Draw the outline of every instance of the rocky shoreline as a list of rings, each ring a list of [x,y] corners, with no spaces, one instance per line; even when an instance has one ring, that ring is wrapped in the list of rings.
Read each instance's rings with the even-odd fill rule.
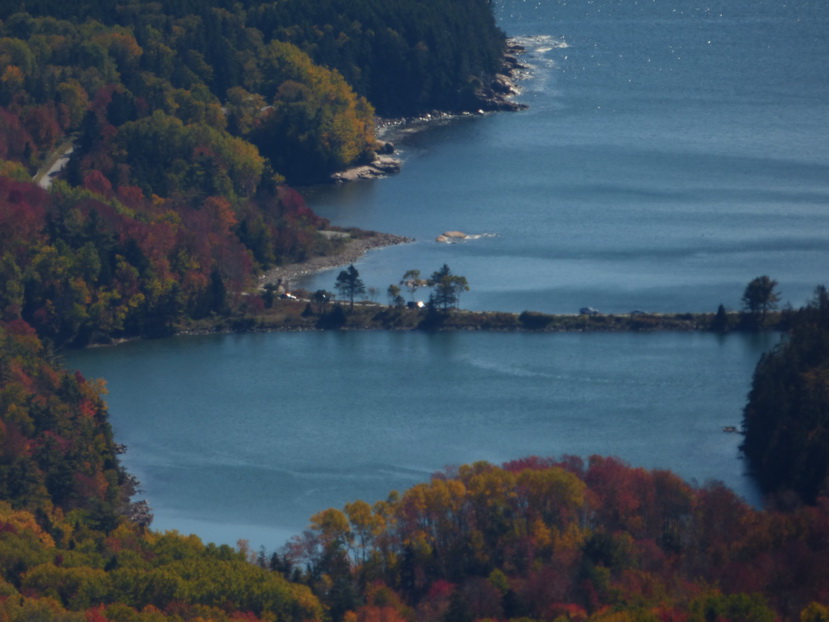
[[[314,257],[303,262],[283,265],[270,269],[260,276],[258,280],[258,289],[262,288],[267,284],[279,284],[287,290],[294,286],[296,281],[301,278],[322,271],[348,265],[357,261],[368,251],[389,246],[413,242],[413,239],[393,234],[374,232],[362,232],[356,237],[344,232],[334,232],[339,237],[345,237],[342,249],[330,255]]]
[[[520,93],[514,83],[521,78],[526,67],[517,59],[526,50],[513,40],[507,40],[501,71],[493,76],[489,83],[479,90],[471,110],[465,108],[454,112],[436,111],[416,117],[397,119],[378,119],[376,123],[377,142],[373,161],[330,175],[331,182],[346,182],[379,178],[398,173],[402,163],[394,155],[396,151],[394,144],[389,140],[427,127],[436,120],[447,120],[461,116],[497,111],[515,111],[525,109],[526,105],[512,101],[512,97]],[[313,273],[353,263],[363,256],[368,250],[414,241],[391,233],[364,232],[359,236],[349,238],[340,252],[327,256],[315,257],[303,262],[274,268],[259,277],[258,285],[260,289],[269,283],[278,284],[286,290],[298,279]]]
[[[526,66],[519,61],[519,56],[525,52],[524,47],[513,40],[507,40],[501,70],[485,85],[479,89],[472,104],[456,111],[436,111],[415,117],[392,119],[378,118],[376,124],[377,141],[373,161],[331,175],[331,182],[346,182],[383,177],[400,172],[401,162],[394,155],[396,150],[392,140],[425,128],[436,121],[496,111],[515,111],[525,109],[526,105],[515,102],[511,99],[520,92],[514,83],[523,77]],[[262,289],[266,284],[277,284],[284,290],[290,289],[298,279],[314,273],[354,263],[370,250],[387,246],[412,242],[412,239],[392,234],[375,232],[361,232],[355,236],[342,232],[323,232],[346,238],[343,248],[334,254],[310,258],[304,262],[280,266],[267,271],[258,278],[258,289]]]
[[[507,40],[500,72],[495,74],[490,81],[476,92],[474,100],[455,110],[444,111],[436,110],[418,116],[392,119],[388,118],[378,118],[375,123],[377,140],[372,161],[330,175],[330,181],[337,183],[379,178],[398,173],[401,168],[401,161],[394,156],[396,149],[393,142],[406,135],[424,129],[436,121],[474,115],[482,115],[488,112],[515,111],[526,109],[527,105],[516,102],[511,99],[520,93],[516,85],[517,81],[525,77],[526,66],[520,62],[519,56],[525,53],[525,48],[513,40]]]

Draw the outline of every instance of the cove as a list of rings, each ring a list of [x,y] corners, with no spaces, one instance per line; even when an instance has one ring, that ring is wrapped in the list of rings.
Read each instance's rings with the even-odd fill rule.
[[[67,363],[89,377],[106,378],[111,421],[118,441],[127,444],[124,465],[141,480],[155,515],[154,529],[195,533],[207,541],[234,544],[240,537],[272,551],[307,526],[312,513],[358,499],[374,502],[423,480],[444,467],[481,460],[498,463],[531,455],[615,455],[635,466],[670,469],[696,483],[719,479],[755,505],[760,498],[737,453],[741,435],[722,432],[723,426],[739,426],[752,372],[760,354],[776,343],[777,335],[682,333],[546,334],[379,332],[308,332],[178,337],[68,353]]]
[[[477,310],[571,313],[590,305],[604,312],[714,312],[720,303],[736,310],[745,284],[764,273],[779,281],[784,303],[801,306],[824,279],[829,259],[829,81],[825,80],[829,18],[822,2],[756,0],[649,2],[496,0],[493,5],[505,33],[523,39],[533,76],[522,84],[526,112],[466,117],[399,140],[404,171],[389,179],[306,190],[309,206],[333,223],[405,235],[418,241],[370,253],[356,265],[366,285],[382,292],[414,267],[428,275],[445,263],[471,284],[461,306]],[[699,483],[718,478],[754,504],[759,501],[738,454],[739,435],[721,432],[724,426],[739,426],[754,365],[777,335],[639,334],[295,333],[177,338],[71,353],[67,361],[88,376],[106,378],[115,437],[130,447],[124,462],[143,482],[156,515],[155,527],[196,533],[206,540],[233,543],[240,537],[272,549],[303,529],[314,512],[360,498],[370,502],[425,479],[441,468],[481,459],[499,462],[529,455],[616,455],[636,466],[667,468]],[[440,245],[434,238],[447,229],[487,235],[464,244]],[[333,289],[337,270],[301,282],[308,290]]]
[[[502,29],[527,47],[522,59],[530,68],[530,77],[520,83],[525,111],[432,122],[427,130],[395,137],[403,163],[402,173],[387,179],[308,189],[304,192],[313,210],[340,226],[354,226],[411,237],[417,242],[370,253],[356,265],[366,285],[384,291],[412,268],[428,275],[445,263],[468,280],[471,290],[462,297],[464,308],[488,311],[574,313],[586,306],[617,314],[639,309],[651,312],[715,312],[719,304],[736,311],[746,283],[764,273],[779,282],[783,302],[799,308],[825,280],[829,257],[829,87],[824,64],[829,55],[829,13],[823,3],[811,1],[736,0],[655,2],[498,0],[493,3]],[[333,290],[337,270],[298,283],[310,290]],[[452,229],[483,237],[456,244],[438,244],[436,236]]]

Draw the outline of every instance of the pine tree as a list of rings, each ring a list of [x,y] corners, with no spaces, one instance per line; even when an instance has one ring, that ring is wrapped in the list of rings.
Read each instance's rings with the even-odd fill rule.
[[[359,273],[352,264],[349,268],[340,272],[336,280],[335,288],[343,296],[349,299],[350,305],[349,309],[353,311],[354,296],[365,293],[366,289],[364,283],[359,277]]]

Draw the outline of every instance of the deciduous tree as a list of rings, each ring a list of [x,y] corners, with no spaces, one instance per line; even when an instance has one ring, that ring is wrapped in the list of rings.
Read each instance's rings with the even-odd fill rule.
[[[427,281],[421,278],[420,270],[416,269],[411,269],[405,272],[399,284],[405,287],[409,290],[411,299],[413,302],[416,291],[421,287],[426,285]]]
[[[387,290],[387,293],[389,301],[389,306],[395,306],[400,307],[404,305],[405,301],[400,294],[401,290],[400,287],[394,284],[390,284]]]

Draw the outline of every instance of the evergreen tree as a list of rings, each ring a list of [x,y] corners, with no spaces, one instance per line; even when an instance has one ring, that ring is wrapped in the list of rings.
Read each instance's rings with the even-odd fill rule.
[[[780,300],[780,296],[776,289],[778,283],[767,275],[763,275],[752,280],[747,286],[742,297],[742,301],[744,309],[749,312],[757,325],[761,326],[764,324],[767,312],[776,308],[777,304]]]
[[[728,330],[729,324],[728,316],[724,305],[720,304],[718,307],[715,317],[711,325],[711,329],[718,332],[725,332]]]
[[[453,275],[448,265],[444,264],[441,268],[432,274],[429,283],[433,288],[433,292],[430,300],[433,305],[447,311],[450,307],[457,306],[459,302],[460,294],[464,291],[469,291],[468,281],[464,276]]]
[[[743,420],[744,440],[741,447],[763,490],[769,493],[794,492],[806,502],[814,503],[818,495],[829,492],[829,297],[824,287],[819,287],[812,302],[795,315],[791,331],[774,350],[762,357],[756,369]]]
[[[349,299],[350,304],[349,309],[353,310],[354,299],[356,295],[365,293],[366,289],[364,283],[359,277],[359,273],[352,264],[349,268],[340,272],[336,280],[335,287],[341,295]]]

